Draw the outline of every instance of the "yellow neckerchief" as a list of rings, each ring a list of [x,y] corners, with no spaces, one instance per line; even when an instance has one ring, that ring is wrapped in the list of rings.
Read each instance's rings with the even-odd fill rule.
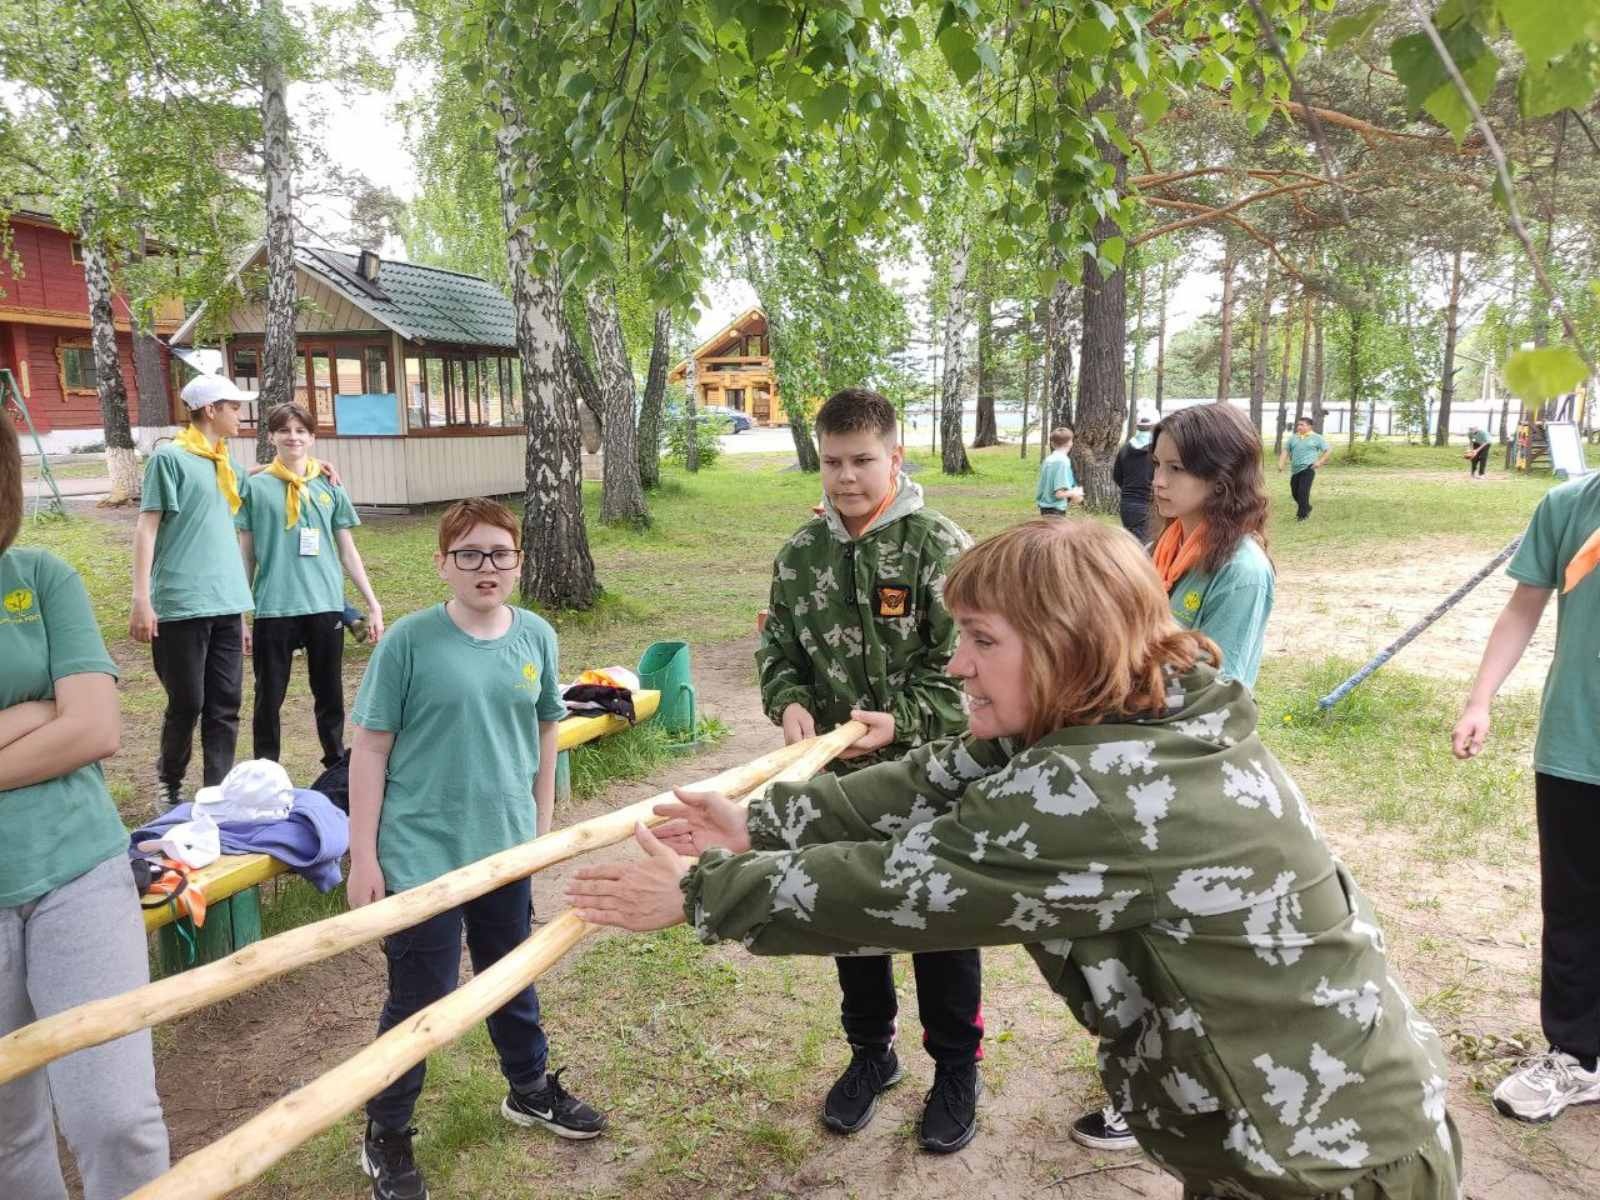
[[[241,504],[237,481],[224,439],[218,439],[215,447],[192,423],[178,431],[173,443],[182,449],[212,461],[215,465],[217,484],[229,506],[230,514],[236,514]]]
[[[285,506],[286,518],[286,529],[291,529],[299,524],[301,494],[311,482],[322,474],[321,464],[315,458],[307,458],[304,476],[296,475],[282,463],[281,458],[275,458],[264,473],[282,481],[286,486]]]

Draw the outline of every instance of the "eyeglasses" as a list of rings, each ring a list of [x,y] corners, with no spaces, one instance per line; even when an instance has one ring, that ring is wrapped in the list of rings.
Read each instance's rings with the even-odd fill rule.
[[[458,569],[469,572],[479,570],[486,559],[492,562],[494,568],[500,570],[509,570],[518,566],[522,557],[522,550],[508,548],[498,548],[491,551],[476,549],[460,549],[446,552]]]

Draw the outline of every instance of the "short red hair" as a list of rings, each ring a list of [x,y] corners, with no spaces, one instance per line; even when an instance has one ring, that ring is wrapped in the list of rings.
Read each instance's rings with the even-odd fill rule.
[[[475,497],[459,501],[449,507],[442,516],[439,527],[439,551],[446,554],[457,541],[464,537],[475,527],[481,524],[503,529],[511,535],[513,548],[522,549],[522,530],[520,522],[513,511],[496,501],[480,497]]]
[[[1203,657],[1218,665],[1222,658],[1214,642],[1201,633],[1181,629],[1170,613],[1168,598],[1156,570],[1136,540],[1122,530],[1095,520],[1037,519],[990,537],[962,555],[948,573],[943,598],[953,615],[995,613],[1005,619],[1027,644],[1021,686],[1031,703],[1032,715],[1022,737],[1030,744],[1062,728],[1161,712],[1166,698],[1164,668],[1186,671]]]

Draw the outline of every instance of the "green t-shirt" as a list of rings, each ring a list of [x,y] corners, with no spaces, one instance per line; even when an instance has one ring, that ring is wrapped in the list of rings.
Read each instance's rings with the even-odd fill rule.
[[[252,533],[255,564],[254,605],[256,619],[341,611],[345,608],[343,570],[338,551],[337,531],[361,524],[345,491],[321,476],[308,483],[300,506],[298,525],[286,529],[286,500],[290,485],[265,472],[252,478],[235,519],[236,528]],[[315,554],[302,552],[314,547]]]
[[[378,858],[389,892],[405,890],[537,836],[533,787],[539,764],[539,721],[559,721],[566,713],[559,693],[557,637],[547,621],[528,611],[512,607],[513,622],[507,633],[493,640],[476,639],[459,629],[441,604],[404,617],[388,630],[371,657],[357,696],[353,721],[365,729],[394,733],[378,833]]]
[[[1540,725],[1534,751],[1536,771],[1591,784],[1600,784],[1600,743],[1594,735],[1600,715],[1600,603],[1600,571],[1591,572],[1568,594],[1560,595],[1568,562],[1600,525],[1600,473],[1551,488],[1536,508],[1523,540],[1507,571],[1519,583],[1558,590],[1556,648],[1544,690]]]
[[[116,677],[117,669],[107,653],[82,580],[66,563],[42,548],[14,548],[0,556],[0,709],[30,701],[55,699],[55,681],[67,676],[94,672]],[[97,762],[30,786],[0,791],[0,827],[6,831],[0,852],[0,908],[22,905],[76,878],[127,849],[127,835],[107,791],[101,767]]]
[[[1313,466],[1319,457],[1329,450],[1329,444],[1319,433],[1313,432],[1305,436],[1291,435],[1287,444],[1292,474]]]
[[[236,614],[252,609],[252,600],[229,507],[217,483],[214,462],[168,443],[151,454],[144,474],[141,506],[144,511],[158,511],[163,514],[156,538],[151,581],[151,600],[159,620],[167,621]],[[241,498],[247,494],[251,481],[237,461],[233,465]]]
[[[1273,568],[1263,548],[1253,537],[1243,538],[1230,561],[1213,575],[1197,567],[1182,575],[1170,592],[1170,609],[1181,626],[1202,632],[1216,642],[1223,654],[1221,671],[1253,688],[1260,668],[1266,625],[1274,603],[1275,581]]]
[[[1469,435],[1470,444],[1476,447],[1488,444],[1490,440],[1489,436],[1484,430],[1474,430]]]
[[[1053,451],[1041,463],[1036,490],[1036,503],[1039,508],[1053,508],[1059,511],[1066,511],[1070,501],[1055,496],[1056,489],[1071,489],[1077,486],[1074,473],[1069,456],[1063,452]]]

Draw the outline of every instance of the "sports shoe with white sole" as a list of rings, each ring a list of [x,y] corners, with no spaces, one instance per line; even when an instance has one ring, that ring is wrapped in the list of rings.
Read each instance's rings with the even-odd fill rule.
[[[1109,1151],[1125,1151],[1138,1149],[1138,1143],[1119,1111],[1109,1105],[1100,1110],[1086,1113],[1073,1123],[1070,1130],[1071,1139],[1091,1149]]]
[[[606,1127],[605,1117],[563,1088],[559,1081],[560,1071],[549,1072],[545,1087],[524,1093],[512,1088],[502,1104],[501,1113],[507,1120],[524,1127],[542,1127],[568,1140],[587,1140],[597,1137]]]
[[[1574,1056],[1554,1049],[1546,1053],[1523,1060],[1516,1069],[1500,1083],[1493,1093],[1494,1106],[1504,1115],[1530,1123],[1541,1123],[1551,1120],[1569,1107],[1600,1102],[1600,1070],[1585,1070]]]
[[[429,1193],[424,1179],[415,1162],[412,1143],[417,1130],[413,1126],[400,1130],[381,1130],[368,1121],[359,1163],[361,1168],[372,1180],[372,1200],[429,1200]]]

